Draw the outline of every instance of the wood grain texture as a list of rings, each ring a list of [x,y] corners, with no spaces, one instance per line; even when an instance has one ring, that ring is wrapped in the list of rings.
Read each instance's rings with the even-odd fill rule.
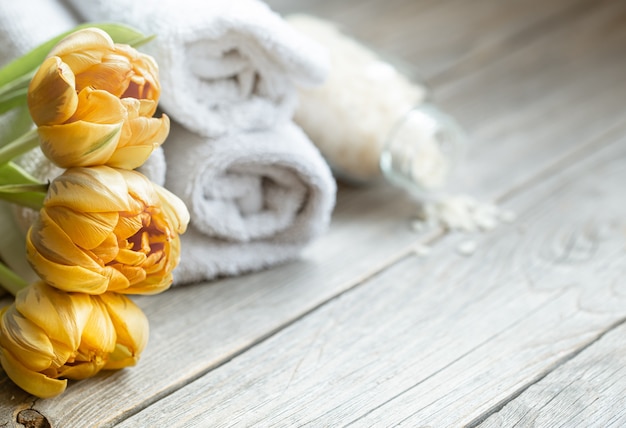
[[[445,75],[483,65],[495,58],[505,56],[530,39],[541,36],[552,25],[558,25],[568,17],[571,12],[590,8],[592,3],[584,1],[501,0],[475,0],[470,3],[463,0],[372,0],[357,2],[353,1],[303,0],[295,2],[290,0],[268,0],[268,4],[282,14],[308,13],[337,22],[343,30],[402,65],[416,76],[439,84]]]
[[[626,138],[586,154],[588,158],[510,202],[522,219],[515,225],[481,238],[477,253],[469,258],[453,254],[458,237],[448,236],[428,258],[409,257],[351,291],[331,301],[313,313],[240,356],[122,423],[121,428],[158,423],[170,426],[408,426],[457,427],[470,425],[540,378],[626,318],[626,284],[623,280],[626,250],[626,200],[617,197],[626,181]],[[623,414],[623,409],[603,408],[607,416]]]
[[[479,425],[482,428],[513,426],[521,428],[532,427],[561,427],[565,426],[615,428],[626,426],[626,326],[621,324],[565,364],[549,374],[545,378],[528,388],[524,393]]]
[[[307,250],[302,261],[252,275],[172,290],[162,295],[137,299],[151,320],[151,341],[138,367],[114,373],[104,373],[89,381],[72,383],[66,394],[54,400],[35,401],[33,407],[48,417],[53,426],[111,425],[155,402],[152,416],[158,413],[162,398],[239,355],[246,356],[254,346],[290,324],[297,326],[304,315],[350,289],[406,256],[417,242],[431,238],[411,232],[407,222],[416,208],[399,193],[381,185],[368,188],[342,188],[330,232]],[[462,74],[451,74],[433,89],[443,107],[453,112],[469,131],[473,141],[464,175],[466,188],[487,199],[502,196],[548,170],[567,155],[611,136],[607,131],[619,132],[626,89],[626,56],[622,55],[626,40],[626,28],[617,24],[625,11],[619,2],[586,1],[598,8],[571,7],[575,3],[563,0],[541,7],[528,7],[519,22],[498,23],[492,32],[498,40],[500,56],[476,53],[476,61],[465,60]],[[340,16],[355,33],[371,31],[371,23],[385,12],[392,23],[392,3],[381,0],[360,2],[319,2],[327,13],[344,10]],[[31,406],[34,402],[5,381],[0,390],[0,401],[8,406],[0,409],[0,425],[15,423],[15,409]],[[415,278],[421,278],[421,260],[409,259],[382,275],[395,275],[406,270],[397,280],[398,293],[413,289]],[[442,7],[430,2],[397,2],[396,17],[403,32],[420,31],[407,17],[407,10],[422,4],[419,14]],[[434,288],[418,298],[407,295],[407,300],[419,299],[427,317],[438,312],[446,303]],[[443,278],[451,275],[461,281],[460,274],[487,275],[491,261],[498,260],[494,255],[484,258],[484,266],[471,272],[450,267],[452,274],[432,266],[433,274]],[[445,334],[458,325],[452,322],[463,307],[449,308],[449,326],[442,320],[428,326]],[[380,313],[379,293],[373,293],[367,306],[353,309],[364,313],[371,307]],[[371,343],[383,340],[387,331],[377,327],[370,330]],[[396,358],[397,366],[406,369],[411,356],[402,353]],[[437,254],[450,254],[455,243],[448,239]],[[459,19],[452,9],[439,17],[457,23]],[[499,298],[514,300],[523,289],[519,287]],[[353,376],[368,377],[357,359]],[[400,50],[409,53],[414,39],[408,37]],[[522,298],[540,306],[544,300],[522,294]],[[546,20],[548,9],[552,18],[553,26],[536,25]],[[464,11],[467,3],[447,1],[440,4],[455,4]],[[360,19],[350,18],[354,6],[359,10]],[[476,277],[467,297],[480,286]],[[496,35],[511,28],[519,29],[504,36]],[[406,340],[412,339],[414,331],[404,331]],[[479,338],[468,334],[466,345]],[[255,366],[252,372],[271,369]],[[491,0],[497,10],[502,3]],[[242,373],[243,380],[255,373]],[[585,343],[586,335],[574,343]],[[442,27],[432,28],[438,35]],[[282,343],[280,351],[291,345]],[[499,313],[503,323],[506,313]],[[348,339],[343,347],[352,346]]]

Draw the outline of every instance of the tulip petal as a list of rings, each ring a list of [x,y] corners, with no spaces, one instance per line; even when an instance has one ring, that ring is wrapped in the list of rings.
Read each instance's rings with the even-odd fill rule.
[[[76,246],[69,236],[50,216],[47,209],[42,209],[38,217],[29,230],[26,238],[27,252],[35,251],[52,262],[69,266],[76,265],[84,266],[93,270],[102,267],[96,261],[89,257],[86,253]]]
[[[3,311],[0,323],[0,345],[5,349],[18,356],[28,370],[39,371],[48,368],[55,357],[52,345],[44,330],[39,327],[26,318],[12,305],[7,310]]]
[[[30,113],[33,120],[37,125],[47,125],[63,123],[73,115],[78,105],[78,98],[75,88],[75,78],[72,70],[57,57],[50,57],[44,61],[32,79],[29,87],[27,99]]]
[[[121,240],[125,240],[134,235],[143,227],[142,215],[137,215],[127,216],[122,213],[119,218],[118,223],[114,231],[115,235]]]
[[[103,56],[108,53],[113,52],[115,47],[114,43],[110,36],[104,31],[97,28],[87,28],[74,32],[60,41],[51,51],[49,55],[53,55],[61,57],[63,61],[68,64],[75,74],[80,73],[91,66],[100,62]]]
[[[126,108],[119,98],[103,90],[95,90],[90,87],[88,87],[79,91],[78,98],[78,105],[74,114],[69,120],[69,122],[81,121],[103,124],[118,124],[124,121],[127,115]]]
[[[128,187],[128,194],[142,207],[141,211],[145,211],[145,207],[156,206],[159,204],[159,199],[158,194],[154,191],[153,184],[148,178],[136,171],[132,171],[120,169],[119,172],[123,177]]]
[[[10,379],[17,385],[25,391],[40,398],[50,398],[58,395],[65,391],[67,384],[67,380],[52,379],[40,373],[28,369],[8,351],[0,348],[0,362],[4,370]]]
[[[107,164],[113,167],[124,169],[129,169],[129,170],[137,168],[145,163],[152,153],[159,145],[155,144],[153,145],[127,146],[127,147],[118,148],[108,160]]]
[[[110,236],[118,222],[119,214],[116,212],[84,213],[78,214],[70,208],[59,206],[54,207],[50,207],[45,210],[52,220],[66,233],[73,243],[84,249],[92,249],[101,245],[104,240]]]
[[[59,369],[58,374],[59,377],[75,380],[87,379],[96,375],[104,366],[106,362],[102,357],[93,357],[93,360],[83,361],[75,365],[65,365]]]
[[[81,337],[81,342],[79,347],[79,351],[90,353],[109,353],[113,351],[115,347],[117,337],[113,323],[107,311],[107,307],[97,295],[91,298],[93,307],[89,318]]]
[[[78,212],[130,211],[131,207],[128,195],[128,186],[124,176],[121,171],[105,166],[97,166],[88,168],[73,168],[69,169],[50,183],[48,194],[45,201],[45,207],[61,205],[70,207]]]
[[[61,168],[101,165],[106,163],[111,156],[117,146],[120,136],[123,123],[111,124],[101,124],[81,121],[64,124],[38,127],[38,132],[41,142],[41,149],[49,159]]]
[[[109,356],[109,360],[105,366],[106,369],[121,368],[135,364],[138,357],[145,348],[147,344],[149,336],[149,326],[148,319],[140,308],[131,300],[127,297],[116,293],[106,293],[98,297],[104,302],[117,334],[117,345],[115,351]]]
[[[28,259],[36,273],[44,280],[54,287],[69,292],[75,291],[90,294],[100,294],[106,291],[109,280],[107,276],[90,270],[78,265],[69,266],[53,262],[45,258],[31,246],[27,244],[27,251]]]
[[[77,349],[80,343],[80,339],[92,309],[92,304],[89,296],[81,293],[68,293],[62,292],[42,282],[38,282],[20,291],[16,297],[16,307],[24,316],[44,330],[49,338],[66,345],[71,350]]]
[[[161,208],[164,213],[164,217],[170,220],[173,229],[180,234],[184,233],[190,220],[190,215],[186,206],[182,200],[168,190],[154,183],[153,186],[160,199],[162,205]]]
[[[130,284],[128,278],[119,271],[112,266],[106,266],[103,271],[103,275],[107,276],[108,280],[108,291],[119,291],[128,288]]]
[[[133,72],[129,59],[121,55],[111,54],[105,54],[102,58],[101,62],[93,65],[77,74],[76,77],[76,87],[78,91],[88,87],[107,92],[118,98],[124,94],[130,84]]]
[[[93,253],[93,256],[98,258],[103,264],[107,264],[116,258],[120,250],[117,236],[112,231],[108,236],[98,247],[91,249],[91,253]]]

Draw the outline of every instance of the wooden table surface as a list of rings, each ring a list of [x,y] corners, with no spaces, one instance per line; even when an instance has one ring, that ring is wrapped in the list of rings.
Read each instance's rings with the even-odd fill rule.
[[[472,140],[462,171],[466,192],[486,201],[491,200],[517,213],[517,221],[487,233],[470,236],[478,245],[474,255],[462,256],[455,247],[469,236],[439,231],[418,234],[409,227],[417,207],[400,192],[383,185],[357,188],[341,186],[330,232],[306,250],[300,261],[255,274],[174,289],[157,296],[136,299],[151,321],[151,340],[138,366],[128,370],[102,373],[93,379],[71,383],[65,395],[40,401],[19,390],[0,371],[0,426],[20,426],[17,421],[56,427],[298,426],[517,427],[626,427],[626,2],[617,0],[274,0],[269,3],[281,13],[308,12],[338,21],[346,31],[378,50],[411,65],[431,88],[435,102],[458,119]],[[414,250],[426,242],[433,250],[426,258]]]

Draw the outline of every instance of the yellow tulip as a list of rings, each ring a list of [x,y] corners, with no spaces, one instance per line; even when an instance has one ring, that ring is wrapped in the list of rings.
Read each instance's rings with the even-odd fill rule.
[[[41,282],[36,282],[17,293],[15,303],[0,312],[0,362],[7,375],[25,391],[42,398],[57,396],[65,390],[68,379],[83,379],[93,376],[102,369],[117,369],[134,365],[146,345],[149,327],[145,315],[132,301],[124,296],[109,293],[99,296],[92,296],[81,293],[66,293]]]
[[[97,28],[87,28],[73,33],[57,44],[35,74],[29,86],[27,98],[30,112],[40,137],[42,150],[51,161],[64,168],[79,166],[107,165],[120,168],[133,169],[143,164],[154,149],[164,142],[169,132],[169,119],[165,114],[160,118],[154,118],[160,93],[157,64],[151,57],[140,53],[130,46],[115,44],[107,33]]]
[[[183,202],[168,191],[154,184],[138,172],[101,166],[69,169],[51,183],[38,219],[29,229],[26,242],[28,259],[39,276],[53,286],[66,291],[77,291],[93,294],[101,294],[109,290],[127,294],[154,294],[166,289],[172,284],[172,271],[178,263],[180,255],[180,234],[185,231],[189,218],[189,214]]]

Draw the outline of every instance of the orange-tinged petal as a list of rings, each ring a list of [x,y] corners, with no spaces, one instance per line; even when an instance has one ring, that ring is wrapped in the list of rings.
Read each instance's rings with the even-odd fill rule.
[[[128,187],[128,194],[135,200],[144,205],[144,207],[151,206],[155,206],[159,204],[159,198],[157,194],[154,190],[153,183],[146,177],[138,172],[134,171],[119,169],[119,173],[124,177]]]
[[[64,62],[68,64],[75,74],[80,73],[93,65],[99,63],[104,55],[114,51],[115,46],[110,36],[104,31],[97,28],[88,28],[76,31],[62,40],[50,51],[49,56],[55,55],[61,57]]]
[[[129,58],[133,66],[134,75],[130,84],[126,92],[122,97],[131,97],[141,99],[147,99],[157,102],[160,96],[160,87],[158,75],[158,66],[155,60],[150,56],[140,53],[133,48],[127,45],[115,44],[115,51]],[[148,115],[153,115],[156,109],[156,104],[154,109]]]
[[[78,121],[65,124],[39,127],[38,131],[41,141],[41,149],[49,159],[61,168],[102,165],[110,158],[118,144],[121,133],[123,122],[115,124],[101,124],[83,121]]]
[[[109,265],[117,270],[129,280],[129,286],[133,286],[140,283],[146,279],[146,272],[142,267],[138,266],[133,266],[117,263]],[[127,292],[124,290],[119,290],[122,292]]]
[[[171,285],[173,281],[173,276],[170,271],[167,273],[163,272],[158,275],[148,276],[139,284],[131,286],[127,289],[120,291],[120,293],[129,294],[137,294],[148,295],[160,293],[168,289]]]
[[[75,88],[75,78],[70,68],[57,57],[50,57],[44,61],[30,82],[27,98],[30,113],[34,122],[38,125],[46,125],[63,123],[73,115],[78,105],[78,98]]]
[[[116,258],[120,250],[117,236],[112,231],[107,237],[99,246],[91,250],[95,257],[99,258],[102,263],[106,264],[110,262]]]
[[[114,293],[106,293],[98,297],[104,302],[117,334],[117,345],[115,350],[110,356],[105,369],[121,368],[135,364],[139,355],[145,348],[147,344],[149,335],[149,326],[148,319],[140,308],[131,300],[125,296]]]
[[[102,273],[107,276],[109,282],[108,287],[108,291],[116,291],[123,290],[129,287],[130,285],[128,278],[119,271],[112,266],[107,266],[103,269]]]
[[[74,380],[80,380],[89,378],[95,376],[104,366],[106,362],[101,356],[97,357],[94,357],[93,360],[85,361],[75,365],[65,365],[58,370],[58,376],[61,377]]]
[[[117,337],[113,323],[108,315],[107,308],[98,296],[91,297],[93,307],[90,316],[81,337],[81,342],[79,348],[82,352],[89,352],[108,353],[114,350]]]
[[[146,256],[143,252],[135,251],[127,249],[120,249],[120,250],[116,258],[115,257],[116,262],[126,265],[135,266],[139,266],[146,260]]]
[[[66,233],[73,243],[85,249],[92,249],[98,247],[105,239],[109,237],[117,224],[119,216],[118,212],[84,213],[79,214],[69,208],[60,206],[50,207],[45,210],[52,220]]]
[[[38,282],[22,290],[17,294],[15,303],[17,310],[32,322],[44,330],[49,338],[66,345],[68,349],[77,349],[80,343],[80,337],[92,310],[92,304],[88,295],[81,293],[64,293],[43,282]]]
[[[139,117],[128,121],[132,135],[132,142],[121,141],[119,145],[136,145],[147,144],[159,146],[165,141],[169,133],[170,125],[169,117],[163,114],[161,118]]]
[[[161,201],[164,216],[169,219],[174,230],[175,231],[180,234],[184,233],[190,220],[190,215],[186,206],[182,200],[168,190],[158,185],[152,184]]]
[[[40,253],[42,257],[46,258],[55,263],[67,265],[78,265],[88,267],[92,269],[98,269],[100,265],[78,248],[67,234],[49,215],[47,209],[42,209],[38,218],[28,231],[26,239],[27,253],[35,252]]]
[[[131,65],[129,59],[121,55],[113,54],[105,54],[102,58],[102,62],[93,65],[85,69],[76,75],[76,87],[78,91],[88,87],[108,92],[118,98],[126,91],[131,81],[133,74],[133,70]]]
[[[53,379],[38,372],[32,371],[27,368],[7,350],[0,349],[0,362],[5,372],[12,381],[25,391],[40,398],[50,398],[58,395],[65,391],[68,380],[63,380]]]
[[[33,251],[33,248],[27,244],[27,251],[28,259],[34,270],[41,278],[54,287],[69,292],[76,291],[91,294],[101,294],[106,291],[109,280],[107,276],[99,272],[95,272],[78,265],[69,266],[61,264],[55,263],[41,256],[37,251]]]
[[[12,305],[2,312],[2,319],[0,323],[0,344],[2,347],[20,358],[28,369],[38,371],[48,368],[55,357],[54,351],[51,342],[43,329],[33,323],[18,312],[14,305]]]
[[[130,146],[118,148],[108,160],[107,164],[113,167],[124,169],[133,169],[137,168],[145,163],[152,153],[158,146],[157,144],[152,145]]]
[[[139,215],[128,216],[124,215],[120,215],[118,223],[114,231],[115,235],[121,240],[125,240],[134,235],[143,227],[142,217]]]
[[[51,183],[44,203],[46,207],[60,205],[69,206],[79,212],[130,211],[131,207],[128,195],[128,186],[124,176],[119,170],[104,166],[98,166],[87,168],[71,168],[55,179]]]
[[[95,90],[90,87],[87,87],[79,92],[78,97],[78,105],[74,114],[69,120],[71,123],[79,120],[101,124],[120,124],[127,118],[127,111],[125,106],[120,99],[105,91],[101,90]]]

